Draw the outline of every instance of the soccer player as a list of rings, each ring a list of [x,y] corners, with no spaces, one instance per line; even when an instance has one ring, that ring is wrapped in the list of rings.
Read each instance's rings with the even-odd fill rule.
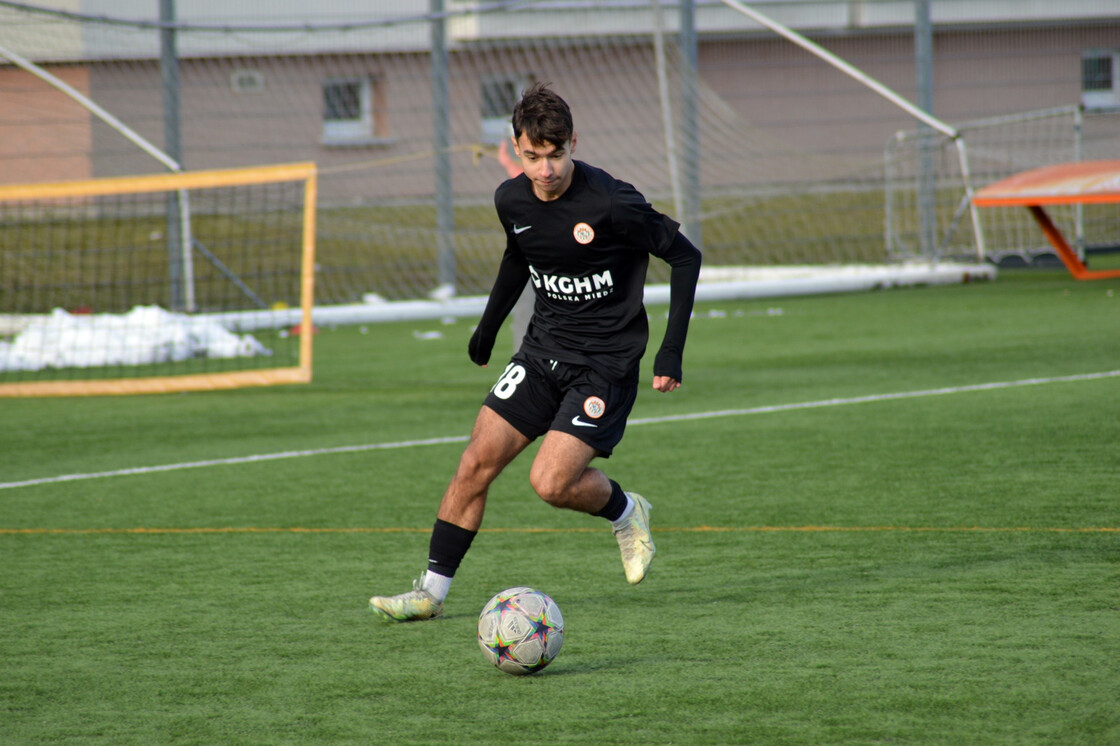
[[[545,84],[537,84],[524,93],[513,111],[513,146],[524,173],[501,184],[495,192],[495,207],[508,243],[482,318],[467,347],[471,361],[486,367],[501,326],[530,279],[535,295],[534,310],[522,343],[484,400],[456,472],[442,499],[430,539],[428,566],[408,593],[370,598],[371,611],[390,621],[410,621],[440,616],[452,579],[481,525],[489,487],[506,466],[536,438],[544,437],[528,475],[531,486],[547,504],[607,518],[619,543],[626,580],[633,585],[643,580],[656,550],[649,528],[650,503],[637,493],[627,492],[590,463],[597,457],[608,458],[621,439],[638,390],[639,363],[648,342],[648,321],[642,298],[650,254],[671,265],[669,325],[653,363],[653,389],[669,393],[681,387],[683,353],[701,262],[701,252],[682,234],[676,221],[656,211],[633,186],[573,157],[578,143],[569,106]]]

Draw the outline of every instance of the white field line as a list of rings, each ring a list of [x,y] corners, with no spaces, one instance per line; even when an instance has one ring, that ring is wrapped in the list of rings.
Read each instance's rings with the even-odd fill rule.
[[[880,394],[738,409],[631,419],[628,425],[635,426],[724,417],[747,416],[797,410],[879,402],[1059,383],[1086,381],[1120,377],[1120,370],[1057,377],[1035,378],[1004,382],[996,382],[904,392]],[[10,482],[0,482],[0,490],[74,481],[251,463],[294,458],[346,453],[398,449],[467,442],[470,436],[450,436],[435,438],[291,451],[218,459],[122,469],[100,472],[69,474]]]
[[[830,399],[809,402],[764,406],[745,409],[736,409],[690,414],[672,415],[654,418],[628,420],[631,425],[649,424],[721,417],[751,415],[853,404],[869,403],[905,399],[1040,385],[1095,380],[1116,377],[1120,377],[1120,370],[1056,377],[1024,379],[1016,381],[986,383],[915,391]]]

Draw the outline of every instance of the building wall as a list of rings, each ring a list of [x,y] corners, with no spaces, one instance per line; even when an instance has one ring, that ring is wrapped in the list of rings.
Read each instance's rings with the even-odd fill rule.
[[[330,204],[424,199],[434,192],[430,63],[427,53],[340,54],[231,56],[182,59],[180,66],[183,163],[192,169],[310,160],[320,164],[322,198]],[[698,64],[705,97],[701,162],[705,185],[756,185],[774,181],[843,179],[855,169],[875,169],[892,134],[916,125],[906,113],[805,51],[778,38],[751,35],[703,39]],[[455,189],[461,195],[486,199],[502,172],[491,150],[480,146],[482,78],[487,75],[513,73],[552,81],[573,106],[581,138],[578,156],[628,174],[645,190],[663,193],[669,184],[655,64],[649,43],[521,48],[512,43],[456,51],[451,56],[449,91]],[[935,33],[934,114],[951,123],[1079,102],[1081,50],[1115,44],[1120,27],[1120,22],[1042,28],[969,28]],[[155,172],[163,168],[150,156],[26,73],[5,68],[0,81],[0,179],[7,183]],[[142,59],[52,67],[157,146],[164,144],[162,97],[158,62]],[[821,44],[909,100],[916,98],[912,34],[903,30],[821,37]],[[342,148],[322,140],[322,82],[331,76],[369,76],[375,80],[377,129],[369,143]],[[230,75],[243,68],[259,71],[264,85],[255,92],[234,93]]]
[[[41,80],[19,70],[0,68],[0,164],[0,183],[38,182],[88,178],[92,175],[90,121],[89,112]],[[65,66],[54,70],[55,75],[74,88],[88,94],[91,70],[83,66]]]
[[[822,62],[806,63],[810,54],[778,38],[703,44],[699,55],[702,80],[731,105],[747,122],[788,143],[800,143],[822,152],[852,151],[879,152],[895,130],[914,128],[914,120],[895,105],[874,94],[852,78]],[[934,115],[949,123],[1079,103],[1081,50],[1117,43],[1118,23],[1107,27],[1096,26],[1010,30],[976,29],[936,32],[934,39]],[[912,33],[903,31],[862,37],[847,36],[822,40],[821,45],[913,103],[917,96]]]

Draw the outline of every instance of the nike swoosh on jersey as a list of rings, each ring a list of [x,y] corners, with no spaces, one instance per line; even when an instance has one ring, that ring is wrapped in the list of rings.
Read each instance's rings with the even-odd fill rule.
[[[532,228],[532,226],[520,226],[514,225],[513,230],[514,235],[518,235]]]
[[[597,428],[598,426],[596,424],[582,421],[578,414],[571,419],[572,424],[576,426]]]

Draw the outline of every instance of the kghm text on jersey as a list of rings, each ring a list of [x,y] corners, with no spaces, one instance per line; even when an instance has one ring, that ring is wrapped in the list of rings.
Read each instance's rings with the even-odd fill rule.
[[[586,301],[605,297],[613,292],[613,280],[610,270],[581,277],[572,277],[539,272],[535,267],[530,266],[531,278],[535,287],[542,290],[551,298],[559,300],[576,301]]]

